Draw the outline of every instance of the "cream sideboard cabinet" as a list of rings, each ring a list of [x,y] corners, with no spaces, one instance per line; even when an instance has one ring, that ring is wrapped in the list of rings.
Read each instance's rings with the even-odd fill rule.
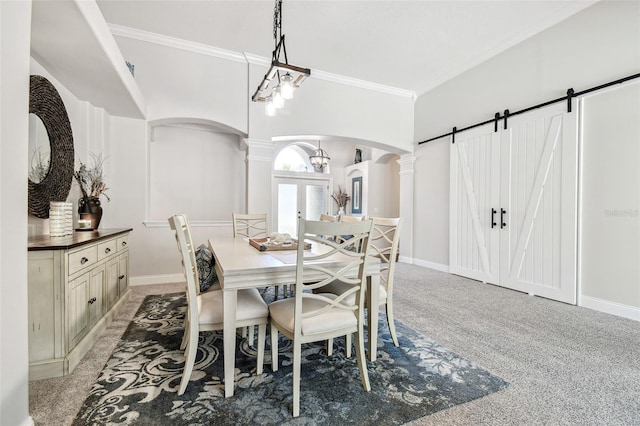
[[[51,237],[47,235],[30,237],[28,247],[29,375],[30,380],[67,375],[73,370],[128,299],[130,294],[128,273],[129,257],[129,229],[106,229],[90,232],[77,232],[65,237]]]

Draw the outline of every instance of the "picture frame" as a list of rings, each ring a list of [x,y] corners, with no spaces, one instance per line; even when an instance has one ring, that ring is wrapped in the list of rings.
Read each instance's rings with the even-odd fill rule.
[[[352,194],[351,198],[352,202],[352,206],[351,213],[354,214],[362,214],[362,176],[352,178]]]

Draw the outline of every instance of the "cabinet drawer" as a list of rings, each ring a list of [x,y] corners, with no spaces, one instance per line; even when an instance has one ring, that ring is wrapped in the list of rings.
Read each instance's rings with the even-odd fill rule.
[[[68,274],[71,275],[93,265],[97,262],[98,258],[97,246],[95,244],[94,246],[83,249],[69,254],[69,259]]]
[[[117,238],[117,251],[119,252],[128,248],[128,240],[129,236],[127,235]]]
[[[108,241],[98,244],[98,261],[106,258],[116,253],[117,252],[116,245],[117,243],[116,238]]]

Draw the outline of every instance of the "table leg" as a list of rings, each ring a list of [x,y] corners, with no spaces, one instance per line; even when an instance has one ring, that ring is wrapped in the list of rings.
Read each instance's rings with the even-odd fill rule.
[[[236,333],[235,335],[236,325],[237,290],[223,290],[223,342],[224,374],[225,396],[227,398],[233,396],[234,392],[235,353],[236,341]]]
[[[379,305],[378,303],[379,299],[380,279],[380,275],[367,276],[367,294],[369,295],[368,306],[368,330],[369,358],[373,363],[376,359],[377,349],[378,318],[379,312]]]

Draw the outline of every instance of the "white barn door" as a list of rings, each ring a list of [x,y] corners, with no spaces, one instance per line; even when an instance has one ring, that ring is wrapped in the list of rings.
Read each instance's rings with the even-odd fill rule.
[[[506,130],[501,120],[498,131],[490,124],[457,134],[450,150],[450,272],[459,275],[572,304],[576,303],[577,197],[577,113],[566,113],[566,103],[560,103],[509,118]]]
[[[500,285],[533,294],[569,303],[576,304],[577,282],[576,278],[577,228],[577,112],[567,113],[565,103],[559,103],[514,117],[508,121],[508,129],[502,132],[501,199],[501,209],[505,210],[505,223],[500,235]]]
[[[456,135],[455,142],[451,145],[450,166],[450,272],[482,281],[497,284],[499,279],[499,234],[497,228],[491,226],[497,217],[495,210],[499,204],[500,170],[500,146],[499,133],[495,133],[492,125],[486,125]]]

